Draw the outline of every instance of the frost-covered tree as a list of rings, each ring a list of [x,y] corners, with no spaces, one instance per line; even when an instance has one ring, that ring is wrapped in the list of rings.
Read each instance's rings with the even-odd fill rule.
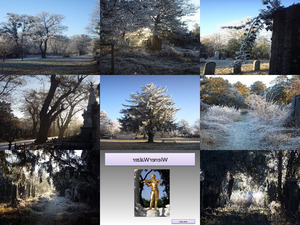
[[[97,0],[96,3],[95,7],[92,13],[91,12],[90,20],[90,24],[87,28],[87,29],[90,33],[99,35],[100,33],[100,0]]]
[[[239,30],[244,29],[245,31],[243,35],[243,37],[240,42],[240,48],[238,52],[235,54],[237,54],[236,58],[235,65],[240,64],[246,61],[250,58],[251,54],[250,53],[254,45],[260,31],[264,29],[272,31],[273,29],[272,24],[273,26],[273,16],[275,12],[279,9],[283,7],[280,0],[262,0],[262,4],[266,5],[267,9],[262,9],[259,15],[246,22],[245,24],[238,26],[226,26],[222,28],[226,28],[235,29]]]
[[[103,121],[104,123],[104,121],[107,117],[107,113],[103,110],[100,110],[100,126]]]
[[[10,37],[6,34],[1,34],[0,37],[0,51],[2,58],[3,62],[4,62],[7,56],[8,55],[12,53],[13,53],[13,51],[15,44],[12,38]]]
[[[150,143],[154,142],[154,138],[156,131],[166,128],[174,121],[174,117],[176,113],[179,109],[175,107],[175,103],[170,95],[166,95],[167,90],[166,87],[158,87],[152,83],[151,83],[141,87],[143,92],[131,93],[130,98],[127,102],[131,103],[131,105],[122,105],[127,108],[120,111],[126,116],[118,120],[122,123],[122,120],[130,118],[128,121],[134,128],[135,126],[144,127],[145,131],[148,136],[148,142]]]
[[[189,122],[183,119],[179,121],[177,125],[177,127],[180,133],[184,135],[185,136],[186,136],[192,133],[192,130],[191,130]]]
[[[193,126],[193,133],[195,136],[199,136],[200,138],[200,118],[198,118],[195,122]]]
[[[67,49],[69,45],[70,41],[70,40],[67,36],[61,35],[54,35],[53,37],[49,39],[50,49],[48,50],[52,51],[53,54],[58,55],[63,55],[64,57],[68,56],[68,52]]]
[[[76,53],[80,55],[83,55],[88,53],[88,46],[89,46],[91,41],[92,41],[91,37],[88,37],[90,36],[83,34],[79,34],[81,35],[75,35],[72,37],[72,41],[71,46],[73,53]]]
[[[46,58],[46,54],[48,49],[48,41],[54,36],[60,34],[63,30],[67,29],[67,27],[61,25],[62,21],[65,17],[63,15],[55,14],[51,14],[47,12],[39,12],[34,18],[34,24],[31,30],[31,34],[33,39],[39,44],[39,46],[41,53],[42,58]]]
[[[100,23],[101,31],[100,36],[103,41],[120,41],[126,42],[127,34],[135,31],[137,36],[146,28],[148,28],[154,36],[159,36],[164,37],[172,35],[178,36],[185,32],[186,25],[182,20],[183,16],[192,15],[195,11],[195,7],[186,0],[142,0],[144,1],[136,0],[125,0],[121,1],[115,0],[100,0]]]
[[[10,37],[13,41],[14,43],[11,47],[16,57],[20,57],[20,53],[23,61],[25,47],[29,43],[25,43],[27,42],[26,35],[27,37],[32,26],[34,20],[33,16],[23,14],[21,15],[13,13],[7,13],[7,17],[8,21],[6,22],[1,23],[0,33],[4,33]]]

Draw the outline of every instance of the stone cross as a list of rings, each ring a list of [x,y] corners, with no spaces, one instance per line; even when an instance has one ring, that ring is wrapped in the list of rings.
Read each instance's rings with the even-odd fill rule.
[[[259,60],[255,60],[253,63],[253,70],[255,71],[259,71],[260,69],[260,61]]]
[[[216,51],[214,55],[214,59],[220,59],[220,55],[219,51]]]
[[[204,71],[204,75],[214,75],[215,73],[216,63],[214,62],[207,62],[206,64],[205,62]]]

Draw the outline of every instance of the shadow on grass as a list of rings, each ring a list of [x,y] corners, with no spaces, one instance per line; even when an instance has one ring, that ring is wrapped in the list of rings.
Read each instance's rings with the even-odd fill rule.
[[[75,58],[57,58],[35,59],[30,59],[23,61],[12,61],[0,62],[0,73],[5,75],[6,74],[25,75],[23,74],[34,75],[44,74],[47,75],[55,74],[62,75],[68,74],[77,75],[81,74],[92,75],[100,75],[100,66],[95,63],[97,62],[92,61],[92,58],[85,58],[77,57]]]

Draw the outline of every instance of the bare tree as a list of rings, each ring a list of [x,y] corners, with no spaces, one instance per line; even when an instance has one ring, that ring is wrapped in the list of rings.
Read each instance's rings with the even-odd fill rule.
[[[21,52],[22,59],[23,61],[24,53],[24,47],[26,39],[25,38],[28,34],[32,26],[34,16],[31,16],[23,14],[21,15],[13,13],[7,13],[8,22],[1,23],[1,27],[0,32],[4,33],[10,37],[13,40],[14,44],[10,44],[13,51],[16,57],[19,57]]]
[[[96,3],[94,10],[91,14],[90,19],[90,24],[87,28],[87,30],[90,32],[88,33],[100,35],[100,0],[97,0]]]
[[[28,91],[25,91],[25,94],[24,92],[25,100],[23,106],[23,110],[25,110],[24,112],[30,116],[32,122],[32,126],[31,131],[32,138],[36,138],[37,134],[37,130],[39,122],[39,115],[41,108],[41,107],[46,96],[46,93],[45,93],[41,91],[38,92],[38,91],[32,89]]]
[[[57,120],[57,126],[59,130],[59,134],[58,138],[63,138],[64,136],[64,134],[73,118],[75,114],[82,110],[82,107],[77,107],[83,100],[87,100],[88,98],[88,94],[89,92],[84,90],[89,90],[84,88],[80,88],[79,87],[80,91],[78,91],[76,95],[71,95],[66,98],[65,102],[67,102],[68,109],[58,115]]]
[[[56,55],[61,55],[66,56],[68,55],[67,50],[68,46],[70,42],[70,40],[67,36],[61,35],[54,35],[53,37],[49,39],[49,43],[51,48],[51,51]]]
[[[15,91],[15,88],[25,83],[23,76],[19,75],[0,75],[0,99],[3,99],[9,96],[14,89]]]
[[[2,57],[3,62],[4,62],[7,56],[8,55],[12,53],[13,53],[13,51],[15,44],[12,38],[7,34],[2,34],[0,37],[0,49]]]
[[[62,112],[68,107],[67,105],[62,103],[66,98],[72,94],[76,93],[82,82],[88,75],[79,75],[73,76],[59,75],[61,76],[55,75],[51,75],[50,80],[50,87],[40,112],[40,126],[36,141],[37,144],[41,144],[46,142],[49,130],[52,123],[58,116]]]
[[[72,47],[75,54],[75,52],[78,53],[79,55],[83,55],[86,54],[89,46],[92,40],[88,35],[82,34],[80,35],[74,35],[72,38]]]
[[[39,44],[39,46],[41,53],[42,58],[46,58],[46,56],[48,44],[49,39],[54,36],[61,33],[62,31],[67,29],[67,27],[61,25],[62,21],[65,17],[63,15],[55,14],[51,14],[47,12],[39,12],[35,17],[35,22],[32,33],[35,41],[36,40]]]

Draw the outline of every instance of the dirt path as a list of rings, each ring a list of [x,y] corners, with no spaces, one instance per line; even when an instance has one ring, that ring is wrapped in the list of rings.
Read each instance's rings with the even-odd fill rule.
[[[240,116],[238,120],[229,125],[228,134],[228,135],[225,139],[227,140],[217,147],[217,150],[258,150],[260,149],[259,140],[258,136],[255,130],[255,123],[253,123],[253,120],[249,114],[245,114]]]
[[[44,225],[57,224],[57,221],[58,223],[60,217],[64,214],[64,212],[68,207],[68,200],[64,197],[55,197],[52,199],[42,198],[40,201],[40,205],[41,209],[44,209],[42,211],[37,213],[40,216],[36,224],[39,225]]]
[[[55,194],[51,193],[46,195],[40,196],[37,201],[32,203],[29,207],[37,218],[36,222],[32,224],[39,225],[82,225],[80,224],[94,225],[99,224],[99,212],[97,208],[90,208],[87,204],[83,203],[74,202],[70,200],[65,197],[59,197]]]

